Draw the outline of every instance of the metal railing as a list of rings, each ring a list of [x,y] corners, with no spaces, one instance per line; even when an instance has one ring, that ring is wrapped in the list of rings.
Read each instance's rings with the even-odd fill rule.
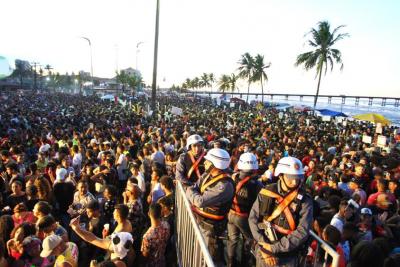
[[[310,230],[310,234],[312,238],[316,240],[318,242],[316,251],[315,252],[315,258],[313,264],[314,267],[317,266],[321,266],[326,267],[328,260],[328,255],[332,256],[332,261],[330,265],[332,267],[338,267],[339,265],[339,254],[330,246],[317,235],[317,234]],[[319,247],[323,249],[325,251],[324,260],[323,262],[318,262],[317,251],[318,253]]]
[[[176,185],[175,206],[175,223],[176,221],[175,233],[177,252],[178,264],[182,267],[196,267],[200,266],[215,267],[214,263],[209,253],[207,246],[194,216],[191,210],[191,205],[187,199],[185,193],[185,191],[181,183],[178,180]]]

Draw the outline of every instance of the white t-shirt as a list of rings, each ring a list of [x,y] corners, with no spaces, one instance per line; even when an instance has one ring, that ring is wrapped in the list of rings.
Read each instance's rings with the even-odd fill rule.
[[[340,232],[341,234],[343,231],[344,219],[340,218],[338,214],[335,214],[332,219],[330,223],[332,225],[336,227]]]

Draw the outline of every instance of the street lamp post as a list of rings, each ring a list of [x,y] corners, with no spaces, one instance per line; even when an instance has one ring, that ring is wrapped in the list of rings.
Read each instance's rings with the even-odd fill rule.
[[[90,39],[86,37],[80,37],[83,39],[87,40],[89,45],[90,51],[90,55],[91,69],[91,73],[92,89],[92,93],[93,91],[94,82],[93,79],[93,69],[92,54],[92,48]]]
[[[152,99],[151,104],[153,112],[153,114],[155,114],[156,100],[157,72],[157,67],[158,49],[158,45],[159,25],[159,18],[160,0],[157,0],[156,11],[156,15],[155,34],[154,55],[153,72],[152,91]]]

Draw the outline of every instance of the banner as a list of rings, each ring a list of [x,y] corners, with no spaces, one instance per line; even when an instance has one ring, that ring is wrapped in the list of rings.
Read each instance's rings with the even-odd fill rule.
[[[174,115],[181,115],[183,114],[183,110],[181,108],[175,107],[173,106],[171,109],[171,113]]]
[[[329,116],[322,116],[322,121],[326,122],[330,122],[331,121],[331,117]]]
[[[382,135],[379,135],[377,141],[377,145],[380,147],[385,147],[386,145],[387,137]]]
[[[381,123],[377,123],[375,133],[382,134],[383,130],[382,128],[382,124]]]
[[[372,137],[371,136],[363,135],[362,140],[363,143],[371,144],[372,142]]]

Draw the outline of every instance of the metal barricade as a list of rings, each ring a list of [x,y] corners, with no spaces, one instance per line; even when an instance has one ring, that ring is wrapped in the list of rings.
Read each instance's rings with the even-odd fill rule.
[[[175,206],[175,221],[176,225],[175,230],[178,264],[182,267],[195,267],[202,266],[213,267],[215,266],[209,252],[191,209],[191,205],[187,199],[185,193],[185,191],[181,183],[178,180],[176,185]]]
[[[314,267],[321,266],[326,267],[327,265],[328,255],[332,256],[332,261],[330,265],[330,267],[338,267],[339,263],[339,254],[330,246],[317,235],[317,234],[310,230],[310,234],[312,238],[316,240],[318,243],[316,251],[317,252],[319,247],[321,248],[325,251],[324,260],[322,263],[317,261],[317,257],[316,255],[313,264]]]

